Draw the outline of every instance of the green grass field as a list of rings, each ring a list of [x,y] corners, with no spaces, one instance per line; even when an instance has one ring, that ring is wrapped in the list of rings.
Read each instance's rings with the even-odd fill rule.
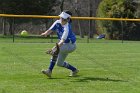
[[[52,79],[48,79],[46,76],[41,73],[41,70],[47,68],[49,64],[50,56],[45,54],[44,52],[47,48],[51,48],[56,44],[46,43],[1,43],[0,46],[0,93],[140,93],[140,43],[130,42],[132,43],[119,43],[113,42],[115,43],[77,43],[77,50],[69,55],[67,59],[68,62],[77,67],[80,71],[78,77],[68,77],[70,71],[64,68],[59,67],[55,67],[53,72]]]

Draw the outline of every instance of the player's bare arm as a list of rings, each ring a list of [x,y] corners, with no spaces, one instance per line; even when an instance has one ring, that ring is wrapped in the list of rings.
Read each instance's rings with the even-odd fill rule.
[[[41,32],[41,36],[47,36],[53,32],[52,30],[48,30],[42,33]]]
[[[63,39],[62,39],[58,42],[58,46],[61,47],[63,44],[65,40]]]

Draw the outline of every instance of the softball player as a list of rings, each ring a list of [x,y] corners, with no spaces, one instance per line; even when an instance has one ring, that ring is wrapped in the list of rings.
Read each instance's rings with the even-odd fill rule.
[[[53,24],[48,30],[41,34],[42,36],[47,35],[49,35],[51,32],[56,31],[59,41],[58,44],[60,48],[59,54],[56,56],[52,56],[50,61],[50,65],[48,69],[46,70],[44,70],[41,72],[49,77],[51,77],[52,71],[56,63],[57,65],[58,66],[63,67],[68,69],[72,71],[71,72],[69,76],[76,76],[79,71],[78,69],[66,62],[65,61],[65,60],[69,53],[73,52],[76,48],[76,37],[74,33],[72,31],[71,24],[71,20],[70,18],[72,14],[70,11],[64,11],[59,15],[60,17],[60,19],[55,21]],[[52,50],[54,49],[53,47]]]

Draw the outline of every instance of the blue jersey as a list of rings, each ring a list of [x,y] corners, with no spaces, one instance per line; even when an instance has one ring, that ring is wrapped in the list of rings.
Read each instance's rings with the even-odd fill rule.
[[[58,32],[57,33],[57,37],[58,35],[59,40],[63,39],[66,41],[63,43],[71,43],[69,42],[74,43],[76,42],[76,37],[74,33],[72,31],[71,24],[67,22],[65,25],[61,25],[61,20],[56,20],[53,24],[49,29],[50,30]]]

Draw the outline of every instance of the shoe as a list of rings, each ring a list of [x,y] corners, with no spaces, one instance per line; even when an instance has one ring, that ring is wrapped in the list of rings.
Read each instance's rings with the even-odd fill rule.
[[[50,78],[51,78],[52,71],[48,69],[49,70],[42,70],[42,73],[46,75]]]
[[[76,69],[76,70],[71,72],[69,76],[72,77],[77,76],[77,73],[80,71]]]

